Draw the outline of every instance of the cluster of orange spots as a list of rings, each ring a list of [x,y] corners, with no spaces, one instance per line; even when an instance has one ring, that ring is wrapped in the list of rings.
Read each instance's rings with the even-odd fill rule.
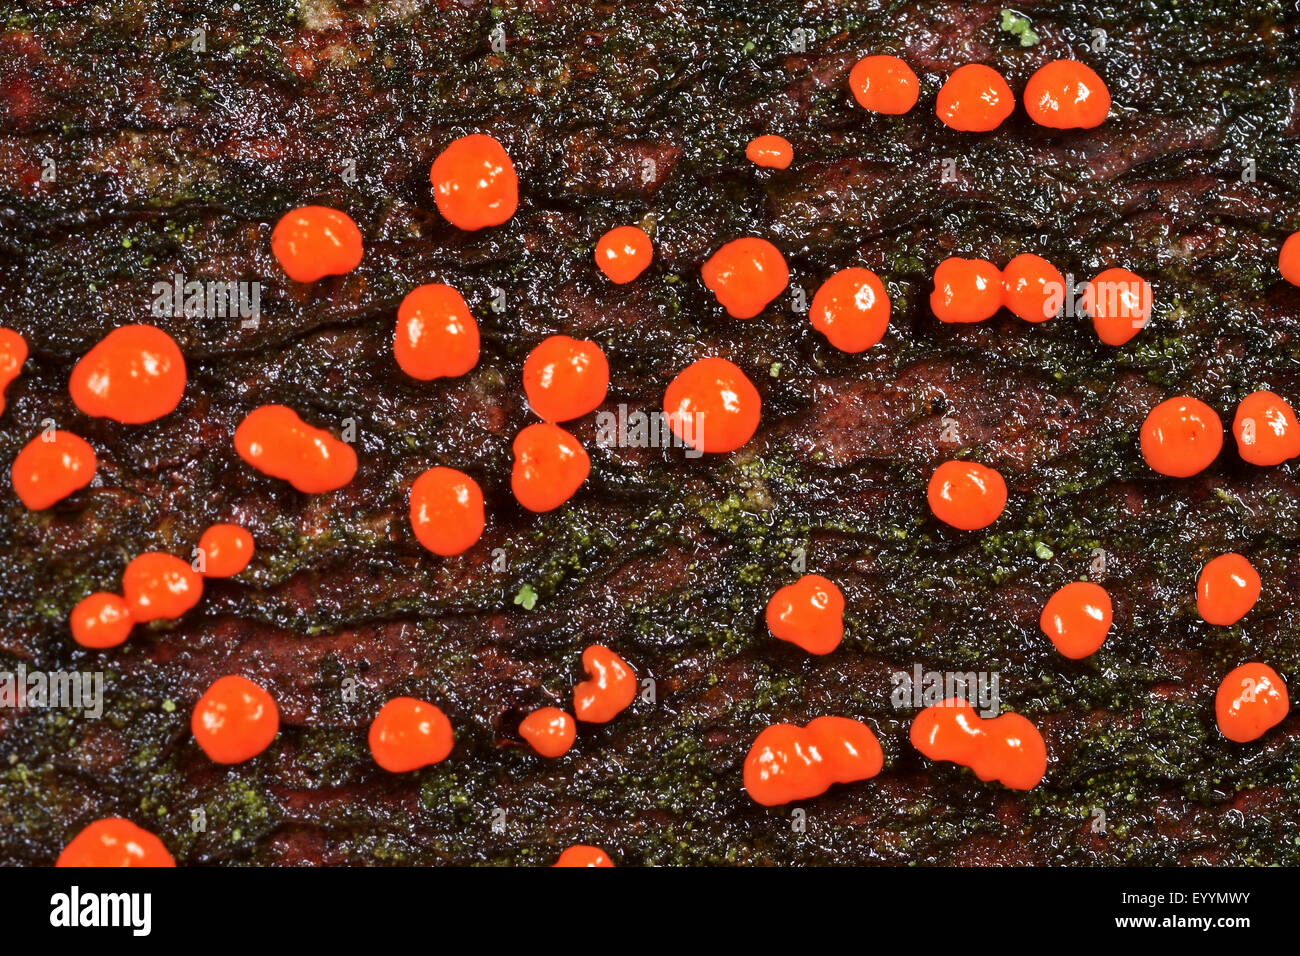
[[[973,462],[952,460],[938,466],[930,479],[927,490],[927,500],[934,515],[948,525],[963,530],[977,530],[991,525],[1000,516],[1006,505],[1008,493],[1004,479],[995,469]]]
[[[1105,641],[1112,623],[1113,615],[1112,603],[1106,590],[1097,584],[1088,582],[1073,582],[1057,590],[1045,605],[1040,617],[1040,627],[1056,648],[1065,658],[1082,659],[1096,652]]]
[[[1120,268],[1111,268],[1101,272],[1089,283],[1083,294],[1082,305],[1085,313],[1091,316],[1096,334],[1103,343],[1113,346],[1124,345],[1149,323],[1153,300],[1152,289],[1147,281],[1131,271]]]
[[[1278,269],[1284,279],[1293,285],[1300,286],[1300,232],[1295,232],[1288,236],[1284,242],[1279,252],[1278,263]]]
[[[191,727],[194,738],[209,759],[220,764],[241,763],[258,755],[268,747],[279,730],[279,712],[274,700],[268,692],[256,683],[239,675],[227,675],[216,680],[202,695],[192,712]]]
[[[458,377],[472,370],[479,360],[480,335],[477,323],[460,293],[450,286],[434,283],[419,286],[406,295],[399,306],[393,347],[395,360],[405,374],[423,381],[446,377]]]
[[[517,501],[528,510],[541,513],[556,509],[569,500],[584,483],[590,472],[590,459],[580,442],[568,432],[554,424],[542,422],[527,426],[517,434],[512,445],[514,460],[511,477],[511,487]]]
[[[765,806],[773,806],[818,796],[834,784],[860,781],[875,777],[883,767],[883,752],[872,730],[862,722],[847,717],[825,716],[813,720],[804,727],[783,723],[767,727],[756,738],[744,762],[743,775],[745,789],[754,801]]]
[[[519,734],[541,756],[552,758],[564,755],[571,748],[576,737],[576,724],[573,717],[561,709],[547,706],[532,711],[519,724]]]
[[[424,701],[409,697],[396,697],[384,704],[370,725],[368,737],[369,748],[375,762],[383,769],[393,773],[402,773],[439,763],[448,757],[454,747],[454,735],[450,722],[440,708]]]
[[[983,64],[966,64],[956,69],[943,84],[936,97],[936,114],[943,123],[953,129],[966,132],[986,132],[997,128],[1014,110],[1015,102],[1014,95],[1003,77],[995,70]]]
[[[529,352],[523,367],[523,386],[530,407],[543,421],[554,423],[580,418],[599,407],[606,398],[611,372],[605,354],[597,343],[561,335],[552,335],[542,341]]]
[[[333,437],[329,432],[306,424],[293,409],[277,404],[259,406],[248,414],[236,429],[234,443],[237,453],[250,465],[267,475],[287,481],[299,491],[312,494],[337,490],[350,482],[356,471],[357,455],[350,445]]]
[[[635,672],[622,657],[607,647],[597,644],[585,648],[582,657],[582,665],[589,678],[575,685],[573,695],[574,713],[579,720],[589,723],[607,723],[629,706],[636,697],[637,683]]]
[[[1237,408],[1232,427],[1240,457],[1249,463],[1262,466],[1277,465],[1300,455],[1300,427],[1293,409],[1286,400],[1270,391],[1257,391],[1242,399]]]
[[[12,381],[19,375],[28,355],[28,348],[25,340],[18,332],[5,328],[0,328],[0,415],[5,411],[5,392]]]
[[[889,55],[874,55],[862,58],[852,68],[849,78],[849,85],[855,99],[860,106],[869,111],[889,115],[901,115],[911,110],[916,104],[919,93],[919,83],[916,74],[906,62],[897,57]]]
[[[201,562],[200,571],[206,578],[228,578],[240,574],[249,564],[254,554],[255,547],[252,535],[242,526],[226,523],[220,523],[211,526],[201,535],[198,546]]]
[[[740,368],[726,359],[711,357],[696,361],[679,373],[664,391],[664,413],[670,428],[684,443],[701,452],[724,453],[736,450],[749,441],[757,430],[761,414],[761,399],[756,388]]]
[[[289,278],[297,282],[312,283],[327,275],[344,275],[360,265],[363,254],[362,236],[356,224],[346,213],[325,206],[309,205],[291,210],[278,221],[272,232],[271,241],[272,253]]]
[[[109,867],[137,867],[168,868],[176,865],[172,856],[158,837],[124,818],[113,817],[96,820],[81,830],[61,851],[55,863],[56,867],[98,868]]]
[[[653,257],[653,246],[649,235],[639,227],[627,225],[613,228],[603,234],[597,243],[594,255],[597,265],[609,280],[616,284],[627,284],[639,277],[650,264]]]
[[[552,867],[614,867],[613,863],[607,854],[600,848],[588,845],[574,845],[564,850]]]
[[[1047,757],[1043,738],[1032,722],[1018,714],[1006,713],[991,719],[982,718],[964,698],[951,698],[940,703],[923,709],[913,720],[910,731],[910,740],[917,750],[931,760],[953,762],[971,768],[982,781],[997,781],[1012,789],[1029,790],[1038,784],[1046,773]]]
[[[167,333],[151,325],[137,324],[115,328],[83,356],[74,367],[69,380],[69,391],[76,406],[88,416],[108,418],[126,424],[140,424],[156,420],[175,410],[183,395],[187,378],[185,361],[177,344]]]
[[[97,460],[94,450],[85,440],[70,432],[51,428],[36,436],[21,449],[11,466],[11,481],[15,492],[25,507],[31,510],[44,510],[76,491],[87,486],[94,477],[97,467]]]
[[[833,347],[847,353],[859,353],[875,345],[883,338],[889,322],[891,303],[883,284],[876,274],[864,268],[846,268],[835,273],[822,284],[814,295],[809,311],[812,327],[824,335]]]
[[[435,158],[429,173],[437,208],[444,218],[461,230],[472,231],[502,224],[512,217],[518,206],[518,180],[512,161],[503,146],[494,137],[484,134],[471,134],[454,140]]]
[[[819,575],[807,574],[792,584],[782,587],[772,596],[766,608],[765,619],[770,632],[779,639],[795,644],[810,653],[820,655],[830,653],[838,647],[844,636],[843,616],[845,601],[840,589],[831,581]]]
[[[1261,578],[1248,559],[1238,553],[1228,553],[1217,557],[1206,563],[1199,574],[1197,584],[1197,606],[1200,616],[1209,624],[1219,626],[1231,626],[1243,618],[1257,602],[1262,590]]]
[[[416,538],[426,549],[440,556],[450,556],[463,553],[479,541],[485,526],[485,509],[482,491],[474,479],[462,472],[448,467],[436,466],[423,472],[413,483],[410,492],[410,522]]]
[[[786,289],[789,279],[788,267],[780,251],[769,241],[756,237],[743,237],[728,242],[718,249],[701,267],[701,275],[704,283],[731,317],[739,319],[753,318]]]
[[[1289,711],[1289,701],[1285,683],[1271,667],[1259,662],[1252,662],[1237,667],[1225,676],[1216,693],[1215,704],[1217,723],[1221,733],[1229,740],[1240,743],[1257,739],[1284,719]]]
[[[1140,447],[1143,458],[1154,471],[1172,477],[1188,477],[1199,473],[1211,464],[1219,454],[1223,443],[1223,428],[1217,413],[1205,403],[1187,396],[1178,396],[1161,402],[1149,412],[1140,429]]]
[[[751,162],[760,167],[782,170],[787,169],[793,161],[793,149],[789,141],[778,135],[767,134],[756,137],[749,142],[746,148],[746,156]]]

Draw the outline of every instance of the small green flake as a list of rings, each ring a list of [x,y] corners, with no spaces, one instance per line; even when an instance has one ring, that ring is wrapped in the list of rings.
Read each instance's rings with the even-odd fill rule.
[[[783,365],[783,363],[779,361],[775,361],[770,364],[769,373],[770,377],[775,378],[779,378]]]
[[[1041,542],[1035,542],[1035,555],[1041,560],[1046,561],[1054,558],[1054,552],[1045,544]]]
[[[1014,11],[1003,8],[1001,12],[1000,29],[1012,35],[1017,36],[1022,47],[1034,46],[1040,42],[1040,38],[1032,29],[1030,19]]]
[[[161,707],[164,712],[171,713],[176,710],[176,705],[174,701],[170,699],[167,699],[162,702]]]
[[[521,606],[526,610],[531,611],[535,606],[537,601],[538,595],[529,584],[524,584],[515,597],[513,603]]]

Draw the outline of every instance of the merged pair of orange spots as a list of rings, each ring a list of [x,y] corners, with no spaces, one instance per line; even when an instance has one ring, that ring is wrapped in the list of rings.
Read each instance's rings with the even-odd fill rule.
[[[293,409],[276,403],[259,407],[248,414],[236,429],[234,443],[238,454],[250,465],[267,475],[287,481],[300,492],[312,494],[337,490],[352,481],[357,465],[357,455],[350,445],[333,437],[328,431],[307,425]]]
[[[822,284],[814,295],[809,311],[810,322],[814,328],[825,336],[832,346],[847,353],[859,353],[875,345],[883,338],[889,322],[891,303],[883,284],[877,275],[869,270],[860,268],[846,268],[834,274]]]
[[[1197,588],[1197,606],[1199,614],[1207,623],[1218,626],[1230,626],[1238,622],[1253,608],[1262,591],[1261,578],[1248,559],[1238,553],[1228,553],[1214,558],[1203,567],[1198,577]]]
[[[393,773],[403,773],[439,763],[448,757],[454,746],[454,735],[450,722],[439,707],[412,697],[396,697],[385,703],[371,723],[368,736],[368,743],[373,759],[383,769]]]
[[[778,590],[769,601],[765,614],[766,623],[773,636],[796,645],[813,654],[827,654],[839,647],[844,635],[843,615],[845,603],[842,593],[832,581],[819,575],[807,574],[797,581]]]
[[[97,469],[97,460],[94,450],[85,440],[70,432],[51,428],[30,440],[17,455],[11,467],[11,481],[15,492],[25,507],[31,510],[44,510],[91,483]]]
[[[583,651],[582,664],[589,678],[575,685],[573,696],[574,712],[579,720],[590,723],[604,723],[612,720],[635,700],[637,685],[635,672],[623,658],[604,645],[591,645]],[[551,758],[562,756],[571,748],[576,736],[576,724],[572,716],[557,707],[542,707],[528,714],[519,725],[520,736],[540,755]]]
[[[1112,602],[1105,589],[1092,582],[1073,582],[1057,590],[1045,605],[1040,617],[1040,628],[1061,654],[1070,659],[1082,659],[1096,652],[1105,641],[1113,620]]]
[[[745,789],[753,800],[764,806],[773,806],[818,796],[834,784],[860,781],[875,777],[883,767],[883,752],[872,730],[862,722],[847,717],[825,716],[813,720],[804,727],[782,723],[765,728],[755,740],[744,762],[743,775]]]
[[[637,226],[620,226],[609,230],[598,241],[594,255],[597,265],[610,281],[616,284],[627,284],[639,277],[650,264],[653,257],[653,246],[649,235]]]
[[[407,375],[423,381],[464,375],[476,366],[480,353],[480,335],[478,325],[461,294],[455,289],[444,284],[433,283],[419,286],[406,295],[399,306],[393,347],[396,362]]]
[[[5,328],[0,328],[0,415],[5,411],[5,392],[14,379],[19,375],[28,355],[28,348],[24,338],[18,332]]]
[[[147,623],[154,620],[178,618],[196,606],[202,597],[203,579],[187,562],[166,553],[150,552],[136,557],[129,562],[122,576],[122,595],[98,591],[83,599],[72,610],[69,623],[73,639],[84,648],[102,649],[118,646],[127,640],[135,623]]]
[[[297,282],[312,283],[326,276],[348,274],[360,264],[363,254],[362,236],[355,222],[344,212],[326,206],[308,205],[291,210],[278,221],[272,232],[271,245],[273,254],[289,278]]]
[[[1178,396],[1159,403],[1149,412],[1140,429],[1140,448],[1144,459],[1155,472],[1172,477],[1188,477],[1199,473],[1211,464],[1222,450],[1223,428],[1217,413],[1205,403],[1189,396]]]
[[[787,287],[789,278],[788,267],[780,251],[769,241],[756,237],[743,237],[724,244],[700,268],[704,283],[731,316],[738,319],[747,319],[755,317]]]
[[[553,867],[614,867],[613,862],[605,852],[598,847],[587,845],[575,845],[564,850]]]
[[[1226,675],[1216,692],[1215,707],[1218,727],[1223,736],[1235,742],[1242,743],[1257,739],[1284,719],[1289,712],[1289,701],[1285,683],[1274,669],[1260,662],[1252,662],[1237,667]]]
[[[758,391],[741,369],[730,361],[715,356],[696,361],[678,374],[664,392],[664,414],[671,430],[690,447],[707,453],[726,453],[740,448],[752,438],[759,424],[762,404]]]
[[[173,857],[158,837],[126,819],[114,817],[97,820],[82,829],[61,851],[55,863],[55,867],[137,867],[170,868],[176,865]]]
[[[1272,392],[1264,390],[1255,392],[1242,399],[1237,408],[1232,427],[1240,456],[1246,461],[1261,466],[1277,465],[1300,455],[1300,425],[1291,406],[1286,400]]]
[[[793,148],[789,141],[778,135],[768,134],[756,137],[747,144],[746,156],[751,162],[760,167],[782,170],[787,169],[793,161]]]
[[[528,510],[541,513],[556,509],[569,500],[584,483],[590,472],[590,459],[582,445],[573,435],[556,425],[543,422],[528,426],[519,432],[512,445],[514,460],[511,478],[511,487],[517,501]]]
[[[962,461],[949,461],[941,464],[932,475],[927,488],[927,500],[934,515],[950,526],[963,530],[978,530],[993,524],[1004,510],[1008,495],[1007,487],[1003,478],[996,470],[974,462]]]
[[[1043,738],[1033,723],[1019,714],[1005,713],[990,719],[982,718],[964,698],[951,698],[938,704],[925,708],[914,718],[910,731],[910,740],[917,750],[931,760],[953,762],[971,768],[982,781],[997,781],[1012,789],[1029,790],[1038,784],[1046,773],[1047,755]]]
[[[256,683],[239,675],[227,675],[214,682],[197,702],[191,717],[191,729],[197,743],[212,761],[222,764],[241,763],[262,753],[270,744],[279,730],[279,712],[274,700],[266,690]]]
[[[487,134],[471,134],[454,140],[438,155],[431,166],[430,179],[437,208],[443,217],[461,230],[472,231],[502,224],[512,217],[518,206],[518,178],[511,159],[499,141]]]
[[[479,540],[485,527],[485,505],[481,488],[473,478],[455,469],[437,466],[422,473],[411,486],[409,510],[411,527],[419,542],[430,551],[441,556],[462,554]]]

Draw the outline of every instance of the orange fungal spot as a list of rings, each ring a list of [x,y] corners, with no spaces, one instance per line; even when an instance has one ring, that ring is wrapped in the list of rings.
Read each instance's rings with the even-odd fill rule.
[[[589,678],[577,684],[573,693],[574,711],[577,719],[590,723],[604,723],[613,719],[634,701],[637,691],[636,674],[623,658],[605,646],[597,644],[585,648],[582,657],[582,665]]]
[[[126,819],[114,817],[97,820],[82,829],[61,851],[55,863],[56,867],[96,868],[107,867],[140,867],[163,868],[175,867],[174,859],[161,840],[156,836]]]
[[[1225,676],[1216,693],[1215,708],[1218,728],[1225,738],[1238,743],[1243,743],[1255,740],[1285,719],[1289,712],[1289,700],[1285,683],[1272,667],[1259,662],[1252,662],[1237,667]]]
[[[787,265],[780,251],[771,243],[764,239],[753,237],[743,237],[724,244],[702,266],[701,272],[704,283],[731,316],[738,319],[748,319],[757,315],[787,287],[789,275]]]
[[[1014,95],[1002,76],[990,67],[980,64],[967,64],[956,69],[943,84],[936,98],[936,115],[946,125],[955,130],[970,132],[986,132],[997,128],[1014,110]]]
[[[724,359],[713,357],[696,361],[678,374],[665,390],[664,412],[670,428],[685,444],[700,452],[723,453],[734,451],[748,442],[757,430],[761,414],[761,400],[756,388],[739,367]]]
[[[1030,119],[1039,125],[1056,129],[1081,129],[1094,128],[1106,120],[1112,102],[1107,88],[1101,77],[1087,65],[1075,60],[1061,59],[1046,63],[1029,78],[1024,91],[1024,105]]]
[[[1008,493],[1003,477],[995,470],[974,462],[962,461],[948,461],[941,464],[933,474],[928,485],[927,498],[932,511],[937,518],[953,527],[964,530],[978,530],[993,524],[1005,509]]]
[[[518,180],[512,161],[503,146],[494,137],[484,134],[471,134],[454,140],[438,155],[431,166],[430,179],[437,208],[444,218],[461,230],[472,231],[502,224],[512,217],[518,206]]]
[[[594,255],[597,265],[609,280],[616,284],[627,284],[639,277],[651,263],[653,256],[653,244],[648,234],[639,227],[627,225],[613,228],[603,234],[598,241]]]
[[[255,548],[252,535],[240,525],[222,523],[212,525],[202,533],[198,546],[203,558],[203,568],[201,572],[207,578],[228,578],[239,574],[247,567],[253,556]]]
[[[1288,402],[1271,391],[1257,391],[1245,397],[1239,404],[1235,414],[1232,428],[1239,453],[1243,460],[1259,466],[1272,466],[1300,456],[1300,427],[1294,411]]]
[[[402,773],[439,763],[448,757],[454,747],[454,734],[449,720],[438,706],[410,697],[397,697],[386,702],[371,723],[368,736],[369,749],[375,762],[384,770],[394,773]]]
[[[362,236],[356,224],[346,213],[325,206],[309,205],[291,210],[278,221],[272,232],[271,245],[273,254],[286,274],[295,282],[312,283],[326,276],[348,274],[360,264],[363,254]]]
[[[1222,448],[1223,436],[1222,424],[1216,412],[1209,406],[1195,398],[1178,396],[1159,403],[1149,412],[1140,429],[1140,445],[1143,458],[1154,471],[1171,477],[1189,477],[1202,471],[1214,461]]]
[[[887,55],[875,55],[862,58],[852,68],[849,78],[849,86],[856,101],[862,108],[876,113],[894,115],[907,113],[916,105],[919,92],[919,83],[915,73],[907,63],[898,57]]]
[[[133,619],[144,624],[154,620],[178,618],[198,604],[203,593],[203,578],[186,562],[174,556],[158,552],[149,552],[135,557],[127,565],[122,578],[123,594]]]
[[[191,729],[197,743],[211,760],[220,764],[236,764],[250,759],[265,751],[279,731],[279,713],[274,700],[269,693],[256,683],[239,675],[226,675],[214,682],[200,698],[192,714]]]
[[[982,718],[965,699],[951,698],[938,704],[924,708],[913,720],[909,735],[913,746],[930,760],[953,762],[971,768],[982,781],[997,781],[1012,789],[1030,790],[1041,781],[1046,772],[1047,756],[1043,738],[1033,723],[1019,714],[1005,713],[990,719]]]
[[[1102,342],[1113,347],[1123,345],[1137,335],[1149,322],[1152,309],[1153,297],[1151,285],[1130,270],[1114,268],[1105,270],[1096,276],[1085,290],[1081,303],[1084,312],[1092,317],[1095,331]]]
[[[399,306],[393,347],[395,360],[402,371],[413,378],[423,381],[465,375],[477,365],[480,353],[480,335],[478,325],[461,294],[450,286],[434,283],[419,286],[407,294]]]
[[[772,634],[779,639],[795,644],[812,654],[827,654],[839,647],[844,634],[843,615],[845,603],[842,593],[833,582],[819,575],[807,574],[795,582],[779,589],[770,599],[765,612],[766,623]]]
[[[128,639],[134,623],[130,608],[124,598],[116,594],[98,591],[81,600],[73,609],[70,616],[70,628],[74,641],[81,646],[94,649],[103,649],[121,645]]]
[[[1015,315],[1025,321],[1036,323],[1046,321],[1059,313],[1064,302],[1066,293],[1064,277],[1051,263],[1041,257],[1031,254],[1022,254],[1013,258],[1002,271],[1002,303]]]
[[[756,137],[749,142],[746,149],[746,157],[754,164],[760,167],[782,170],[787,169],[793,161],[793,149],[789,141],[778,135],[767,134]]]
[[[87,415],[107,418],[126,424],[141,424],[156,420],[174,411],[182,398],[187,380],[186,365],[179,347],[167,333],[151,325],[137,324],[124,326],[113,330],[83,356],[74,367],[69,382],[69,391],[76,406]]]
[[[1040,617],[1040,627],[1056,648],[1065,658],[1082,659],[1096,652],[1105,641],[1112,623],[1113,612],[1111,599],[1103,587],[1091,582],[1073,582],[1057,590],[1046,603]]]
[[[510,484],[517,501],[524,507],[535,512],[547,512],[559,507],[569,500],[587,479],[590,471],[590,460],[585,450],[575,437],[557,425],[546,423],[538,423],[526,427],[518,433],[513,443],[514,462]]]
[[[10,384],[18,377],[28,356],[28,348],[24,339],[18,332],[5,328],[0,328],[0,415],[5,411],[5,392]]]
[[[1003,304],[1003,279],[1001,271],[993,264],[985,260],[950,257],[940,263],[934,273],[934,288],[930,298],[931,311],[940,321],[948,323],[975,323],[984,321],[994,315]]]
[[[883,337],[889,324],[891,303],[883,284],[873,272],[859,268],[848,268],[835,273],[820,286],[814,295],[809,311],[809,317],[813,328],[822,333],[835,348],[848,353],[859,353],[878,343]]]
[[[553,867],[614,867],[613,863],[605,852],[597,847],[586,845],[575,845],[564,850]]]
[[[459,470],[437,466],[427,470],[417,477],[410,490],[410,522],[415,536],[426,549],[441,556],[450,556],[464,553],[479,540],[485,527],[485,510],[483,493],[475,480]]]
[[[76,491],[89,485],[97,469],[96,455],[88,443],[73,433],[56,429],[43,432],[29,441],[17,455],[11,467],[11,481],[18,498],[29,510],[44,510]]]
[[[545,339],[531,350],[523,365],[523,386],[530,408],[546,422],[563,422],[581,417],[601,406],[607,394],[610,372],[605,354],[597,343],[554,334]]]
[[[1248,559],[1236,552],[1218,556],[1205,564],[1197,578],[1197,606],[1200,616],[1209,624],[1219,626],[1231,626],[1243,618],[1253,607],[1261,594],[1262,586],[1261,578]]]
[[[550,758],[562,756],[571,748],[576,736],[576,725],[574,720],[569,714],[555,707],[542,707],[528,714],[520,724],[519,731],[524,740],[540,755]]]

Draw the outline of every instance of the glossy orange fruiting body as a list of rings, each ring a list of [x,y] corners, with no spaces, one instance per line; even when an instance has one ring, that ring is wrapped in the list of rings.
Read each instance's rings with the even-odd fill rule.
[[[72,637],[77,644],[88,648],[103,649],[121,645],[128,639],[134,623],[130,608],[124,598],[116,594],[105,592],[96,592],[81,600],[72,610],[69,621]]]
[[[135,621],[146,623],[154,620],[178,618],[198,604],[203,593],[203,579],[189,563],[171,555],[158,552],[150,552],[137,556],[128,563],[122,577],[123,596]]]
[[[1045,259],[1033,254],[1022,254],[1015,257],[1001,270],[1003,305],[1015,315],[1025,321],[1036,323],[1045,321],[1060,313],[1066,295],[1065,280],[1061,272]]]
[[[576,419],[598,408],[606,398],[610,374],[609,364],[603,351],[596,342],[554,334],[545,339],[531,350],[523,366],[523,386],[530,408],[545,421],[554,423]]]
[[[503,146],[494,138],[485,134],[471,134],[452,141],[435,159],[430,169],[430,179],[437,207],[442,216],[455,226],[463,230],[472,231],[502,224],[514,214],[518,206],[518,180],[512,161]]]
[[[1198,576],[1197,589],[1197,606],[1199,614],[1207,623],[1218,626],[1229,626],[1238,622],[1253,608],[1262,591],[1261,578],[1248,559],[1238,553],[1228,553],[1219,556],[1206,563]]]
[[[201,536],[198,547],[203,556],[203,568],[201,573],[207,578],[226,578],[235,576],[245,570],[253,556],[255,548],[252,536],[247,529],[235,524],[221,523],[210,526]]]
[[[1283,278],[1293,285],[1300,286],[1300,230],[1287,237],[1279,251],[1278,265],[1279,271]]]
[[[757,315],[787,287],[789,275],[787,265],[780,251],[767,240],[755,237],[743,237],[724,244],[702,266],[701,273],[703,281],[727,312],[734,318],[748,319]]]
[[[562,756],[571,748],[576,736],[576,725],[574,719],[564,711],[554,707],[542,707],[528,714],[520,724],[519,731],[524,740],[540,755],[550,758]]]
[[[835,348],[848,353],[859,353],[877,344],[883,337],[889,325],[891,304],[883,283],[873,272],[860,268],[846,268],[832,275],[817,289],[808,312],[812,327],[822,333]]]
[[[793,160],[793,148],[789,141],[778,135],[769,134],[755,137],[746,146],[746,158],[759,167],[783,170],[788,168]]]
[[[18,332],[5,328],[0,328],[0,415],[5,411],[5,392],[14,379],[18,376],[28,356],[28,348],[24,338]]]
[[[477,365],[480,352],[480,335],[478,325],[461,294],[455,289],[444,284],[433,283],[419,286],[407,294],[399,306],[393,346],[395,360],[404,373],[422,381],[465,375]]]
[[[1226,675],[1216,692],[1215,703],[1217,726],[1225,738],[1241,744],[1257,739],[1285,719],[1289,711],[1289,700],[1286,685],[1274,669],[1260,662],[1252,662],[1237,667]]]
[[[927,488],[927,498],[931,509],[937,518],[953,527],[964,530],[977,530],[991,525],[1001,514],[1007,502],[1007,487],[1000,473],[993,469],[974,462],[960,461],[948,461],[941,464],[932,475]]]
[[[1046,603],[1040,617],[1040,627],[1061,654],[1069,659],[1082,659],[1096,652],[1105,641],[1112,623],[1113,615],[1112,601],[1105,589],[1092,582],[1073,582],[1057,590]]]
[[[678,374],[665,390],[664,413],[671,429],[685,444],[701,452],[724,453],[736,450],[748,442],[757,430],[761,415],[761,399],[756,388],[739,367],[724,359],[713,357],[696,361]]]
[[[114,817],[97,820],[84,828],[66,845],[57,858],[56,867],[98,868],[103,867],[142,867],[165,868],[175,866],[174,858],[159,838],[128,820]]]
[[[360,265],[363,254],[362,236],[355,222],[345,213],[325,206],[309,205],[291,210],[278,221],[272,232],[271,245],[273,254],[289,278],[297,282],[312,283],[327,275],[344,275]]]
[[[590,472],[590,460],[584,448],[573,435],[556,425],[548,423],[538,423],[525,427],[516,437],[512,446],[514,457],[511,486],[517,501],[524,507],[535,512],[547,512],[559,507],[569,500],[584,483]]]
[[[256,683],[238,675],[227,675],[214,682],[198,701],[192,714],[191,728],[196,741],[210,759],[219,764],[241,763],[258,755],[269,746],[279,729],[279,712],[274,700],[269,693]]]
[[[1160,403],[1149,412],[1140,429],[1140,444],[1142,455],[1149,466],[1158,473],[1174,477],[1188,477],[1202,471],[1214,461],[1222,448],[1223,436],[1222,423],[1213,408],[1194,398],[1180,395]]]
[[[815,719],[803,727],[787,724],[778,724],[767,727],[756,738],[744,762],[743,780],[746,791],[755,802],[765,806],[773,806],[818,796],[834,784],[861,781],[876,776],[883,767],[883,752],[871,728],[859,721],[843,717],[827,716]]]
[[[1126,269],[1111,268],[1099,273],[1085,288],[1082,302],[1083,310],[1092,317],[1095,331],[1101,341],[1112,346],[1124,345],[1148,324],[1152,310],[1153,294],[1150,284],[1141,277]]]
[[[104,417],[126,424],[139,424],[156,420],[175,410],[183,395],[187,378],[184,358],[175,341],[165,332],[151,325],[136,324],[116,328],[89,350],[74,366],[69,382],[69,391],[74,402],[81,411],[95,417]]]
[[[613,863],[605,852],[597,847],[586,845],[576,845],[568,848],[562,852],[553,867],[614,867]]]
[[[765,620],[770,631],[778,639],[792,643],[813,654],[826,654],[836,649],[842,641],[844,633],[843,615],[845,603],[842,593],[833,582],[819,575],[807,574],[795,582],[779,589],[770,599],[765,612]]]
[[[248,414],[236,429],[234,442],[237,452],[248,464],[267,475],[287,481],[299,491],[312,494],[333,491],[349,483],[355,474],[358,458],[350,445],[333,437],[329,432],[304,423],[295,411],[284,405],[263,405]]]
[[[651,263],[653,256],[653,244],[648,234],[642,228],[626,225],[613,228],[603,234],[597,243],[594,256],[597,265],[607,278],[615,284],[627,284],[639,277]]]
[[[480,487],[474,479],[459,470],[437,466],[424,471],[413,483],[410,492],[409,513],[412,529],[419,542],[428,550],[442,557],[460,554],[472,547],[480,538],[485,526],[484,498]]]
[[[402,773],[438,763],[447,758],[454,747],[454,734],[449,720],[437,706],[412,697],[397,697],[386,702],[371,723],[368,736],[369,749],[375,762],[383,769],[395,773]]]
[[[582,657],[582,665],[589,678],[575,685],[573,696],[574,712],[578,720],[591,723],[604,723],[611,720],[629,706],[635,699],[638,687],[635,672],[622,657],[605,646],[596,644],[585,648]]]
[[[993,316],[1003,304],[1002,273],[996,266],[986,260],[951,257],[941,262],[936,268],[933,279],[934,288],[930,297],[931,312],[941,321],[948,323],[972,323],[981,322]]]
[[[1111,100],[1106,84],[1094,70],[1077,60],[1062,59],[1046,63],[1031,76],[1026,85],[1023,97],[1026,112],[1036,124],[1055,129],[1082,129],[1093,128],[1105,121],[1110,110]]]
[[[951,74],[938,92],[936,102],[936,115],[946,125],[958,131],[985,132],[996,129],[1014,110],[1014,97],[1010,88],[1001,75],[991,68],[981,64],[965,64]]]
[[[89,484],[94,477],[97,467],[97,459],[91,446],[77,435],[63,430],[52,430],[38,435],[26,444],[16,457],[11,467],[11,481],[18,498],[29,510],[43,510]]]
[[[982,781],[997,781],[1012,789],[1030,790],[1041,781],[1046,772],[1047,756],[1043,738],[1032,722],[1018,714],[1006,713],[990,719],[982,718],[965,699],[951,698],[938,704],[924,708],[913,720],[909,734],[913,746],[930,760],[953,762],[971,768]]]
[[[1239,454],[1245,461],[1262,466],[1277,465],[1300,455],[1300,425],[1290,404],[1271,391],[1257,391],[1245,397],[1239,404],[1235,414],[1232,428]]]
[[[915,106],[919,93],[919,83],[915,73],[907,63],[900,58],[888,55],[875,55],[862,58],[852,68],[849,78],[849,85],[856,102],[863,108],[873,112],[892,115],[904,114]]]

